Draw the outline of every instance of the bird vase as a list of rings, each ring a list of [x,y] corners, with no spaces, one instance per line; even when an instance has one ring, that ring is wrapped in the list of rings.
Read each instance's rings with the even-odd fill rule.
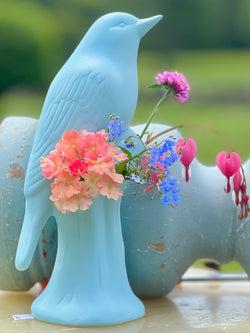
[[[145,311],[142,303],[131,290],[126,273],[120,217],[120,201],[99,197],[95,199],[93,204],[88,210],[64,214],[56,210],[54,204],[50,199],[51,193],[50,182],[43,177],[40,165],[41,158],[48,155],[60,140],[65,132],[70,130],[95,132],[107,128],[110,114],[118,113],[125,124],[124,128],[129,136],[130,131],[129,126],[136,107],[138,91],[137,68],[137,56],[140,39],[161,19],[160,15],[145,19],[139,19],[127,13],[110,13],[99,18],[90,28],[73,53],[56,76],[50,85],[39,121],[27,169],[24,186],[25,200],[25,214],[16,255],[16,267],[20,270],[26,270],[30,264],[39,238],[46,222],[52,215],[56,218],[58,230],[58,250],[52,276],[45,290],[33,303],[32,312],[37,319],[53,323],[77,326],[99,326],[116,324],[142,317]]]

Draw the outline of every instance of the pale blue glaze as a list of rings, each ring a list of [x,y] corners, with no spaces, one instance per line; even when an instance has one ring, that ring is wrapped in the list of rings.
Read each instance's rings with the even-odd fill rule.
[[[222,264],[235,260],[245,269],[246,273],[250,276],[250,216],[240,221],[237,217],[239,210],[234,204],[231,194],[224,193],[225,178],[216,166],[206,166],[200,163],[195,159],[191,165],[191,177],[189,183],[186,183],[182,176],[182,164],[178,161],[170,169],[171,175],[176,177],[180,182],[180,194],[181,200],[176,209],[164,206],[157,196],[151,201],[152,192],[145,193],[141,189],[134,198],[133,193],[139,190],[136,184],[127,183],[121,205],[121,214],[123,233],[126,252],[126,262],[129,279],[133,290],[138,296],[149,297],[163,296],[171,291],[187,269],[197,260],[207,258],[215,260]],[[248,188],[250,188],[250,159],[244,165]],[[154,129],[155,133],[163,131],[168,126],[155,124],[150,127]],[[177,131],[170,132],[178,139],[182,136]],[[137,133],[141,132],[143,125],[133,128]]]
[[[54,263],[57,245],[57,238],[56,227],[54,218],[50,218],[41,236],[31,264],[28,270],[24,272],[18,271],[15,267],[15,255],[23,221],[25,200],[23,194],[24,178],[36,130],[37,120],[31,118],[21,117],[12,117],[4,119],[0,127],[0,159],[1,163],[0,168],[0,290],[24,291],[30,288],[38,281],[42,282],[50,277]]]
[[[58,227],[58,253],[50,281],[44,292],[32,303],[32,313],[38,319],[55,323],[78,326],[99,326],[112,325],[136,319],[144,315],[144,307],[141,301],[135,297],[130,287],[126,272],[124,253],[124,246],[122,236],[120,218],[120,200],[116,201],[99,196],[87,211],[79,211],[75,213],[68,213],[64,215],[55,209],[55,215]]]
[[[105,206],[106,198],[100,198],[91,209],[91,213],[81,214],[68,214],[60,218],[55,212],[53,203],[49,199],[51,193],[50,184],[42,175],[40,164],[41,157],[48,155],[62,136],[65,131],[86,129],[90,131],[97,131],[107,127],[110,114],[117,113],[125,123],[125,129],[128,129],[137,103],[138,86],[137,79],[137,55],[139,43],[142,36],[160,20],[161,16],[140,20],[130,14],[122,13],[111,13],[100,18],[94,23],[71,56],[53,80],[47,94],[37,130],[26,174],[24,191],[26,200],[24,221],[19,241],[16,258],[16,267],[21,270],[26,270],[29,266],[42,230],[48,218],[52,215],[57,215],[58,219],[62,219],[72,227],[72,232],[60,225],[64,222],[58,221],[59,231],[59,249],[64,248],[66,238],[71,246],[67,253],[60,250],[57,255],[53,276],[45,292],[35,302],[32,308],[36,317],[45,321],[75,325],[91,326],[100,325],[109,325],[141,317],[144,313],[144,306],[131,291],[128,283],[125,269],[120,269],[120,274],[115,275],[117,281],[114,285],[113,294],[109,295],[111,304],[107,298],[107,291],[112,292],[110,275],[113,271],[108,271],[113,264],[113,255],[105,257],[107,267],[106,271],[100,268],[93,270],[89,264],[85,269],[81,265],[83,256],[92,257],[94,262],[102,259],[102,253],[96,249],[106,236],[105,242],[111,244],[113,253],[120,255],[120,261],[125,260],[120,249],[123,244],[120,227],[104,234],[100,233],[93,238],[92,249],[84,248],[89,252],[82,254],[81,240],[74,238],[79,236],[78,232],[90,223],[95,226],[99,224],[120,224],[120,218],[116,213],[114,222],[109,220],[112,213],[110,204]],[[90,313],[93,309],[87,307],[94,299],[96,315]],[[83,273],[89,270],[88,285],[85,284]],[[86,288],[94,292],[96,286],[96,294],[85,293]],[[99,278],[100,286],[96,285],[96,273]],[[116,295],[118,289],[114,286],[120,286],[119,295]],[[115,305],[114,300],[118,299],[122,300]],[[73,271],[66,274],[67,268]],[[97,298],[104,299],[96,303]],[[79,293],[87,298],[77,296]],[[82,216],[82,226],[79,220]],[[78,251],[72,248],[74,244]],[[51,305],[56,308],[52,311]],[[71,255],[70,261],[67,256]],[[114,261],[116,265],[118,258]]]

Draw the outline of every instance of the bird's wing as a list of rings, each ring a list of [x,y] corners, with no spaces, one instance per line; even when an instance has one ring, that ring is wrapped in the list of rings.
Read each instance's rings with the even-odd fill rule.
[[[98,130],[107,124],[108,120],[105,114],[108,109],[112,114],[112,104],[109,81],[110,75],[101,75],[96,71],[85,71],[82,72],[77,71],[77,75],[67,75],[63,77],[56,77],[51,85],[45,100],[44,107],[39,122],[34,143],[30,157],[25,179],[25,195],[26,199],[25,208],[25,214],[22,229],[19,240],[16,257],[16,268],[20,270],[24,270],[28,268],[30,264],[40,236],[43,228],[49,218],[53,213],[52,209],[53,205],[49,198],[51,194],[50,186],[50,182],[42,176],[42,171],[40,165],[41,156],[47,156],[50,151],[54,149],[57,142],[59,142],[64,132],[72,129],[79,130],[83,128],[94,130]]]
[[[109,91],[110,86],[106,77],[92,70],[88,70],[83,73],[79,73],[76,75],[68,75],[62,78],[56,79],[52,83],[47,95],[39,122],[35,139],[30,158],[25,181],[25,194],[28,195],[39,187],[39,185],[44,179],[42,175],[40,164],[40,160],[42,156],[47,156],[50,151],[54,149],[57,142],[59,142],[64,132],[73,129],[78,130],[86,127],[90,122],[94,126],[96,121],[100,127],[108,123],[106,118],[102,125],[102,118],[95,120],[96,114],[102,107],[109,108],[111,114],[113,109]],[[97,130],[102,128],[95,128]]]

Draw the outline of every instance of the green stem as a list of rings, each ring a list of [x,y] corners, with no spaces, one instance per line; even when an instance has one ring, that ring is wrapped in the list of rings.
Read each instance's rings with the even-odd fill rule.
[[[152,120],[160,105],[167,97],[171,92],[171,89],[166,90],[165,89],[164,94],[160,100],[158,102],[152,112],[142,132],[139,137],[141,140],[142,138],[146,132]]]
[[[200,124],[188,124],[186,125],[180,125],[169,128],[152,137],[144,143],[146,144],[146,145],[152,142],[159,137],[173,130],[182,128],[187,127],[197,127],[204,128],[212,132],[221,138],[227,145],[231,151],[231,152],[235,151],[233,148],[233,147],[221,133],[212,127]]]

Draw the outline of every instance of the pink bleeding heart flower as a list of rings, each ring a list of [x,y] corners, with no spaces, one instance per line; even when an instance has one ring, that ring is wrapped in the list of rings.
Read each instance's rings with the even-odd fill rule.
[[[240,168],[233,176],[233,186],[235,194],[235,204],[238,205],[239,205],[240,201],[239,195],[242,187],[242,176],[240,170]]]
[[[249,196],[245,194],[242,194],[242,198],[240,203],[241,207],[241,210],[238,217],[240,218],[238,219],[242,219],[243,217],[247,218],[249,210]]]
[[[188,182],[190,177],[189,172],[189,167],[191,163],[195,157],[197,152],[197,147],[196,143],[192,138],[188,138],[186,141],[183,139],[178,139],[176,147],[178,153],[178,149],[180,149],[180,151],[179,153],[181,156],[180,160],[183,165],[184,165],[185,169],[185,178],[186,182]]]
[[[241,165],[241,159],[239,155],[237,153],[233,152],[229,154],[229,153],[223,151],[218,154],[216,158],[216,163],[218,167],[222,173],[227,179],[227,183],[224,189],[226,193],[229,193],[231,189],[230,184],[230,177],[231,177],[240,169]]]

